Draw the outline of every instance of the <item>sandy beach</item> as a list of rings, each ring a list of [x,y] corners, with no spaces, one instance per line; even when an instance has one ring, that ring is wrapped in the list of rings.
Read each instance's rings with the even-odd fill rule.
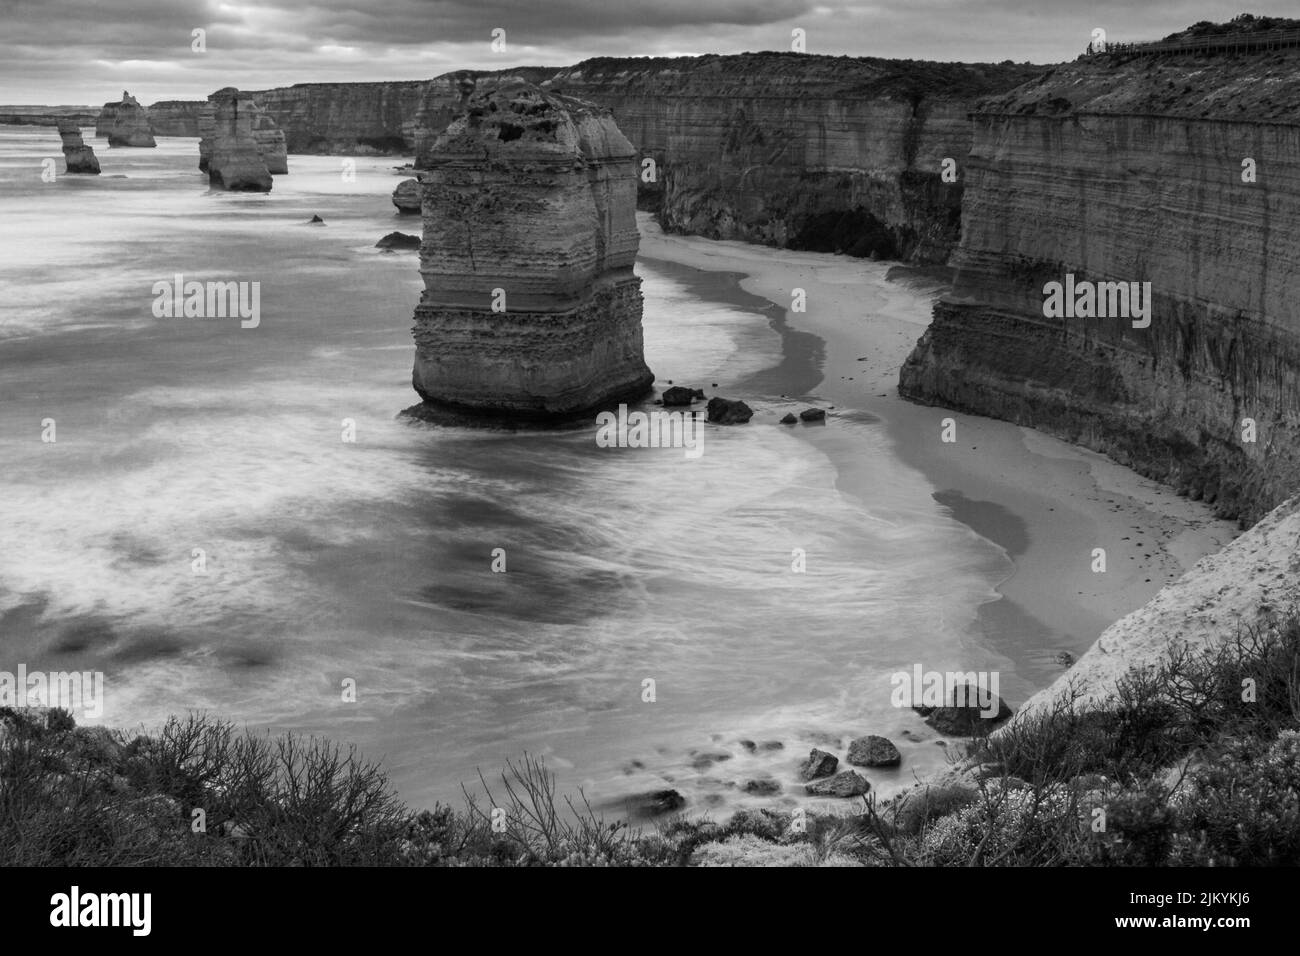
[[[901,458],[931,487],[937,506],[1006,552],[1007,572],[996,588],[1000,598],[980,606],[980,621],[989,648],[1015,662],[1015,679],[1003,681],[1002,693],[1013,706],[1063,673],[1062,652],[1078,658],[1108,625],[1146,603],[1162,587],[1239,534],[1234,523],[1216,519],[1210,510],[1101,456],[1031,430],[996,420],[907,403],[895,391],[899,368],[930,320],[930,303],[939,290],[887,279],[888,263],[664,234],[647,214],[640,214],[642,257],[714,272],[744,273],[740,288],[771,302],[788,345],[810,353],[821,369],[820,381],[810,382],[807,374],[765,384],[773,394],[730,395],[750,402],[816,404],[832,409],[827,428],[797,426],[801,436],[816,444],[837,463],[839,490],[869,499],[872,490],[855,467],[855,453],[836,436],[835,417],[864,412],[880,419]],[[791,311],[794,289],[804,290],[807,311]],[[1095,548],[1105,549],[1106,572],[1093,571]],[[956,442],[943,442],[944,419],[954,419]]]

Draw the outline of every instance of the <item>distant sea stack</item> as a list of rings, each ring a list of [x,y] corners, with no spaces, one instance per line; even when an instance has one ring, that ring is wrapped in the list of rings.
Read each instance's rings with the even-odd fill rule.
[[[215,110],[208,171],[211,186],[232,191],[248,191],[269,192],[272,187],[272,177],[263,159],[253,132],[255,109],[250,95],[228,88],[211,95]]]
[[[68,120],[61,120],[57,127],[62,141],[62,149],[65,159],[67,174],[99,174],[101,170],[98,160],[94,154],[92,147],[84,143],[80,128],[75,122]]]
[[[430,149],[423,183],[423,238],[420,254],[425,290],[415,312],[414,388],[427,403],[510,417],[545,418],[577,414],[611,402],[640,398],[655,379],[644,362],[640,279],[632,272],[639,241],[635,220],[636,152],[607,111],[572,98],[548,94],[524,80],[512,80],[465,98],[464,107]]]
[[[1300,232],[1300,49],[1291,47],[1260,53],[1166,53],[1159,56],[1103,55],[1056,67],[1041,80],[982,103],[975,112],[954,293],[936,306],[932,323],[901,370],[899,391],[908,398],[1010,420],[1092,448],[1250,525],[1300,488]],[[1050,315],[1049,282],[1107,302],[1108,318],[1085,309]],[[1108,303],[1127,300],[1131,317],[1116,316]]]
[[[112,126],[108,129],[109,147],[156,147],[156,143],[150,124],[148,111],[132,96],[124,90],[121,102],[114,105]]]

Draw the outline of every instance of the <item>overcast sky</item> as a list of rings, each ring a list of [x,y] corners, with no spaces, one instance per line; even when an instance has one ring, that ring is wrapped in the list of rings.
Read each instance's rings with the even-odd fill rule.
[[[0,103],[102,104],[128,89],[144,103],[165,99],[198,99],[223,86],[257,89],[300,82],[423,79],[456,69],[568,64],[593,56],[683,55],[790,49],[792,29],[806,31],[807,52],[937,60],[1054,62],[1073,58],[1087,45],[1093,28],[1103,27],[1111,40],[1157,38],[1200,20],[1228,20],[1242,8],[1213,0],[803,0],[291,0],[258,0],[257,4],[214,0],[0,0]],[[194,29],[206,29],[206,53],[191,50]],[[492,51],[492,30],[505,30],[506,51]],[[1277,2],[1272,9],[1253,9],[1256,14],[1283,14]]]

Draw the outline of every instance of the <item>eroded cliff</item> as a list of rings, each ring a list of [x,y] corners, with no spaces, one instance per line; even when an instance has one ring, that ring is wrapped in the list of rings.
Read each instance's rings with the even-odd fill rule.
[[[640,279],[632,272],[639,241],[635,218],[636,152],[606,111],[516,80],[464,97],[462,110],[428,151],[428,168],[419,185],[423,195],[423,239],[420,256],[425,288],[415,314],[416,357],[412,384],[426,402],[512,417],[546,417],[576,414],[611,401],[640,397],[654,381],[643,357]]]
[[[284,133],[288,152],[332,154],[383,153],[406,153],[414,148],[414,122],[425,88],[430,81],[404,81],[367,83],[311,83],[253,92],[254,99]]]
[[[952,262],[957,268],[954,292],[935,308],[933,322],[902,369],[899,392],[914,399],[1012,420],[1100,450],[1141,472],[1214,504],[1220,515],[1251,523],[1300,488],[1300,321],[1294,305],[1300,293],[1300,237],[1292,227],[1300,217],[1300,50],[1245,56],[1098,57],[1058,67],[1040,81],[982,103],[973,115],[974,139],[967,166],[963,240]],[[1139,318],[1049,318],[1044,314],[1045,286],[1070,281],[1150,283],[1151,321]]]
[[[946,261],[960,236],[961,160],[971,145],[967,112],[979,97],[1015,87],[1044,69],[1025,65],[949,64],[781,53],[663,59],[593,59],[556,73],[547,86],[609,107],[628,136],[655,165],[656,182],[643,183],[643,206],[656,208],[665,230],[816,251],[835,251],[932,263]],[[957,161],[955,182],[942,181],[944,158]]]

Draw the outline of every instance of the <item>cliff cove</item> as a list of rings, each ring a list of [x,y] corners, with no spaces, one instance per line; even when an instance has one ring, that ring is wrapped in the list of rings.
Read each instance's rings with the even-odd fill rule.
[[[22,864],[65,864],[84,848],[100,863],[157,859],[209,865],[1241,866],[1300,862],[1295,770],[1300,752],[1299,335],[1289,307],[1299,289],[1300,22],[1245,15],[1143,43],[1094,41],[1072,62],[947,63],[784,52],[588,58],[571,65],[457,69],[426,80],[269,86],[256,74],[195,101],[138,83],[102,107],[0,107],[0,283],[0,433],[8,457],[0,514],[0,674],[38,675],[35,688],[1,682],[0,849]],[[302,774],[364,798],[370,817],[322,835],[334,808],[289,824]],[[144,832],[140,846],[48,824],[47,811]],[[93,709],[72,701],[77,680],[100,689]],[[186,813],[212,808],[213,829],[187,829]]]

